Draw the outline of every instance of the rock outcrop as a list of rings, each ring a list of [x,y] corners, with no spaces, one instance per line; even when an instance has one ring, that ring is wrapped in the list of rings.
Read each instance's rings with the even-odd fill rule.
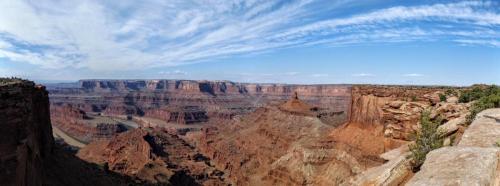
[[[0,84],[0,119],[0,183],[4,185],[42,185],[44,182],[44,162],[51,156],[54,143],[50,121],[48,93],[43,86],[35,86],[34,82],[19,80],[6,80],[9,82]]]
[[[398,148],[385,153],[380,155],[380,157],[387,161],[387,162],[382,165],[370,168],[354,177],[348,182],[344,185],[374,186],[383,185],[403,185],[406,180],[413,175],[411,168],[410,161],[407,157],[409,157],[408,146],[402,146]]]
[[[380,154],[400,146],[409,142],[413,133],[418,127],[421,111],[432,108],[434,117],[440,116],[447,121],[466,115],[468,108],[467,104],[449,103],[440,103],[439,98],[439,94],[445,91],[446,87],[427,87],[405,86],[386,86],[364,85],[359,85],[352,88],[352,105],[350,115],[349,124],[338,130],[345,130],[350,132],[337,131],[334,135],[340,141],[354,145],[361,149],[367,149],[373,154]],[[340,135],[342,133],[354,133],[352,137]]]
[[[409,181],[407,185],[500,185],[500,171],[498,168],[499,164],[500,148],[496,145],[500,137],[500,109],[488,109],[478,114],[474,121],[465,132],[457,146],[446,147],[431,151],[428,155],[420,171],[416,173],[414,177]]]
[[[280,109],[294,114],[313,115],[312,112],[313,107],[312,107],[309,105],[300,100],[299,100],[297,91],[295,92],[292,98],[280,106]]]
[[[98,164],[111,171],[131,176],[146,182],[146,183],[182,185],[196,185],[200,184],[211,185],[219,185],[224,184],[222,177],[223,173],[207,165],[207,159],[205,158],[182,140],[172,135],[158,130],[150,132],[140,129],[136,129],[120,134],[109,140],[96,141],[79,150],[77,156],[84,160]]]
[[[110,170],[125,174],[133,175],[138,173],[147,163],[152,162],[151,148],[145,139],[147,132],[139,129],[137,129],[118,136],[112,141],[99,141],[89,144],[78,152],[77,156],[85,160],[103,165],[106,163],[109,169]]]

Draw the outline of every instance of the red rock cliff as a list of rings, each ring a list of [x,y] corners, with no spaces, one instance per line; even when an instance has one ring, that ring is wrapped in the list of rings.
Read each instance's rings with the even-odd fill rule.
[[[18,80],[5,80],[9,82],[0,85],[0,148],[0,184],[5,185],[42,185],[44,172],[43,161],[51,155],[54,142],[50,121],[48,93],[43,86],[35,86],[33,82]]]
[[[368,154],[379,154],[404,144],[411,140],[410,136],[417,127],[421,112],[425,109],[439,102],[439,94],[445,91],[446,87],[430,87],[408,86],[392,86],[370,85],[354,85],[352,88],[352,104],[350,112],[349,123],[338,129],[332,134],[337,141],[351,145],[363,150]]]

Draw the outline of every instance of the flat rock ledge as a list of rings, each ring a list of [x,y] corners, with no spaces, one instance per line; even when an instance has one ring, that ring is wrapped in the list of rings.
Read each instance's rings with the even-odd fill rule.
[[[492,185],[496,186],[500,185],[500,176],[499,165],[500,148],[496,144],[500,139],[500,109],[488,109],[478,114],[474,121],[465,132],[460,142],[457,146],[440,148],[430,152],[420,171],[414,175],[407,185],[412,186],[425,186],[429,185],[438,186],[442,185],[472,186],[485,186]]]

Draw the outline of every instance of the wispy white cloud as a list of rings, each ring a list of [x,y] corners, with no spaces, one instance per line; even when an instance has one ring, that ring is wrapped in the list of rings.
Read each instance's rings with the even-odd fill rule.
[[[158,74],[163,75],[187,75],[188,73],[189,72],[179,70],[175,70],[173,71],[162,71],[158,72]]]
[[[374,77],[375,75],[374,74],[366,73],[360,73],[356,74],[352,74],[352,76],[357,77]]]
[[[380,42],[384,43],[418,41],[430,42],[438,40],[494,47],[499,47],[500,29],[500,3],[493,1],[469,1],[413,6],[398,6],[385,8],[366,13],[359,12],[339,17],[324,16],[336,9],[351,4],[352,0],[346,0],[333,2],[320,0],[290,1],[239,0],[166,1],[154,0],[145,2],[127,1],[82,1],[76,2],[43,0],[39,1],[0,1],[0,58],[7,58],[13,61],[27,62],[45,68],[85,68],[93,71],[126,70],[177,65],[200,62],[233,55],[253,53],[300,46],[325,45],[339,46]],[[427,23],[424,28],[413,23]],[[366,76],[371,74],[358,74],[358,76]]]
[[[407,74],[403,74],[403,76],[408,77],[420,77],[424,76],[424,74],[414,73],[411,73]]]
[[[454,41],[456,41],[456,42],[469,45],[488,45],[496,47],[500,47],[500,40],[496,40],[492,39],[493,40],[483,40],[479,39],[475,40],[465,39],[459,39]]]
[[[291,76],[295,76],[301,74],[298,72],[287,72],[285,73],[284,74],[284,75]]]
[[[328,74],[313,74],[310,76],[315,77],[327,77],[330,75]]]

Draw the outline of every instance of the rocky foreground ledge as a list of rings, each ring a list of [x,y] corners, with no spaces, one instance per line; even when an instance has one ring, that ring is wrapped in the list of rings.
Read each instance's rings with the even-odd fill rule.
[[[497,142],[500,142],[500,109],[488,109],[478,114],[474,121],[464,133],[461,140],[457,146],[440,148],[430,152],[427,156],[427,158],[421,169],[406,185],[413,186],[442,185],[462,185],[466,186],[477,185],[500,185],[500,162],[499,164],[500,148]]]

